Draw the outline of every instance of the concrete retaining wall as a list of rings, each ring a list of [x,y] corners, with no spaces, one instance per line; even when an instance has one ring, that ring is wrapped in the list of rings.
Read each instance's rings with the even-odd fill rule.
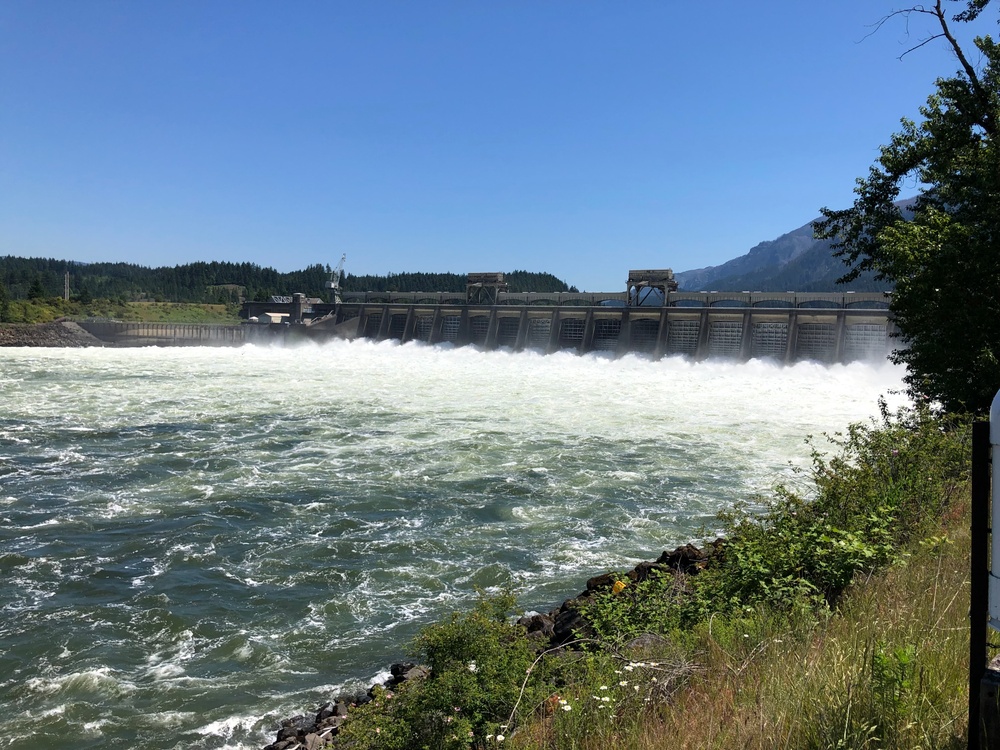
[[[246,326],[238,325],[220,325],[157,323],[138,323],[95,320],[79,322],[79,325],[92,335],[105,342],[121,346],[237,346],[246,342]]]

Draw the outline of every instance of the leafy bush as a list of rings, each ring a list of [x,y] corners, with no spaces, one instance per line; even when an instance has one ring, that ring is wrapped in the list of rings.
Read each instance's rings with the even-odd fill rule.
[[[905,408],[891,414],[883,402],[879,419],[851,426],[845,434],[828,438],[837,451],[831,458],[814,449],[811,477],[816,492],[808,498],[782,487],[770,499],[760,499],[755,509],[744,503],[720,514],[727,540],[701,573],[681,581],[670,575],[651,578],[618,594],[610,592],[594,597],[585,610],[601,638],[632,637],[643,632],[666,633],[692,626],[715,613],[737,612],[760,603],[783,610],[809,609],[834,603],[858,572],[871,571],[898,558],[905,544],[941,517],[967,473],[968,433],[964,420],[943,421],[926,408]]]
[[[816,489],[815,498],[807,499],[781,488],[762,514],[752,514],[744,506],[724,515],[729,540],[707,571],[692,582],[695,595],[688,618],[762,602],[786,608],[834,602],[858,572],[870,571],[897,558],[906,543],[939,520],[967,473],[968,431],[961,422],[944,423],[927,409],[902,409],[892,415],[882,403],[880,420],[851,426],[846,435],[831,438],[838,451],[830,460],[814,450],[812,476]]]
[[[509,620],[516,599],[510,591],[494,597],[482,597],[470,613],[454,613],[449,620],[424,628],[412,645],[413,654],[432,667],[428,679],[405,682],[397,692],[381,691],[373,702],[354,710],[351,719],[337,739],[337,746],[371,750],[424,749],[433,750],[470,747],[504,731],[517,705],[531,707],[540,701],[545,690],[541,672],[522,689],[536,656],[523,629]]]
[[[668,634],[680,626],[684,602],[690,593],[683,578],[669,573],[659,574],[655,573],[645,580],[630,584],[617,593],[613,591],[597,595],[584,605],[585,615],[598,639],[608,643],[621,643],[645,634]]]

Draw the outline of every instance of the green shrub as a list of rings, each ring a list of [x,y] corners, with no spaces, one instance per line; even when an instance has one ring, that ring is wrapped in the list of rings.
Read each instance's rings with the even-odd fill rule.
[[[611,644],[619,644],[645,634],[661,635],[670,633],[680,626],[684,600],[689,594],[682,578],[669,573],[655,573],[645,580],[628,584],[619,594],[611,591],[597,595],[583,605],[583,611],[598,640]],[[620,574],[619,580],[627,580],[626,575]]]
[[[831,458],[814,449],[811,476],[814,492],[811,498],[780,487],[770,499],[759,498],[754,508],[743,502],[720,514],[726,542],[701,573],[680,582],[672,576],[653,577],[618,594],[607,592],[592,598],[585,611],[601,638],[632,637],[643,632],[669,633],[679,627],[687,629],[715,613],[728,613],[762,604],[786,611],[832,605],[859,572],[871,571],[898,558],[905,545],[939,520],[967,475],[969,430],[964,420],[943,421],[926,408],[906,408],[890,414],[883,401],[879,420],[852,425],[845,434],[828,438],[836,451]]]
[[[890,415],[883,402],[880,420],[851,426],[846,435],[830,439],[839,451],[829,459],[814,450],[812,476],[816,494],[811,500],[781,488],[763,513],[752,513],[742,506],[724,515],[728,542],[708,570],[693,581],[695,596],[690,604],[689,618],[761,602],[785,608],[834,603],[858,572],[870,571],[896,559],[907,543],[938,521],[967,475],[968,432],[963,422],[943,423],[927,409],[903,409]]]
[[[516,600],[510,591],[492,597],[482,597],[470,612],[453,614],[448,620],[424,628],[412,644],[412,653],[432,668],[430,678],[406,682],[395,692],[381,691],[373,702],[355,710],[338,739],[337,746],[374,750],[418,749],[441,750],[473,746],[506,730],[518,705],[527,713],[547,691],[542,673],[531,670],[536,657],[523,628],[513,623],[509,617]]]

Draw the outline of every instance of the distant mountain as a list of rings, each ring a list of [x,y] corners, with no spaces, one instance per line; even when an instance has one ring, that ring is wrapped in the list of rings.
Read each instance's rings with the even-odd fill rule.
[[[680,272],[675,274],[681,291],[796,291],[804,292],[855,291],[890,291],[892,286],[884,281],[876,281],[871,273],[862,274],[856,281],[840,285],[835,281],[846,273],[847,268],[840,259],[834,257],[831,241],[814,239],[811,221],[806,224],[773,240],[761,242],[743,255],[720,265]],[[911,203],[911,199],[899,203],[904,208]]]

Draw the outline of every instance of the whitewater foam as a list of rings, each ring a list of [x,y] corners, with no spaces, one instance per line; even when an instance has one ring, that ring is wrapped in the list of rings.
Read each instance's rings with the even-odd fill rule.
[[[68,744],[89,732],[102,731],[102,743],[160,748],[260,747],[274,736],[263,716],[289,715],[331,698],[332,686],[370,684],[422,625],[474,600],[476,591],[514,582],[525,604],[541,610],[580,590],[585,579],[605,569],[624,569],[694,538],[719,508],[785,481],[801,481],[810,459],[804,436],[837,430],[877,412],[876,397],[900,386],[902,371],[891,366],[700,362],[524,353],[361,341],[284,348],[31,350],[4,351],[3,440],[11,472],[4,474],[0,551],[6,585],[0,589],[7,650],[0,657],[0,698],[13,718],[0,718],[0,736],[16,734],[17,717],[72,704],[73,711],[41,720],[44,731]]]

